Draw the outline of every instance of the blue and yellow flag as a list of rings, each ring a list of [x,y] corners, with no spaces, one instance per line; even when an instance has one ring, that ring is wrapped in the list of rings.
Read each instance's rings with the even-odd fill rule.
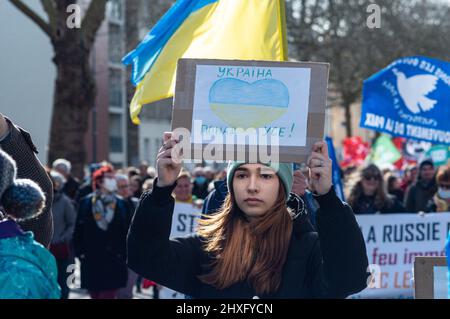
[[[173,96],[175,84],[177,62],[179,58],[202,58],[281,61],[287,60],[287,47],[284,0],[178,0],[153,28],[141,43],[122,60],[124,64],[133,66],[131,81],[137,88],[130,106],[130,115],[135,124],[140,123],[138,118],[142,105]]]

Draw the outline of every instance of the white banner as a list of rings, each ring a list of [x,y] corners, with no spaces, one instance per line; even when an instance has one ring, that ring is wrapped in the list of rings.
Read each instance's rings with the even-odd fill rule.
[[[200,219],[201,211],[202,209],[195,206],[193,204],[180,202],[175,202],[173,217],[172,221],[172,225],[170,237],[172,238],[179,237],[184,237],[193,233],[195,233],[199,217]]]
[[[415,256],[445,256],[445,245],[450,226],[450,213],[437,213],[435,214],[426,214],[422,216],[415,214],[364,215],[356,215],[357,219],[362,231],[366,244],[370,271],[373,275],[373,280],[368,288],[349,298],[414,298],[413,268]]]

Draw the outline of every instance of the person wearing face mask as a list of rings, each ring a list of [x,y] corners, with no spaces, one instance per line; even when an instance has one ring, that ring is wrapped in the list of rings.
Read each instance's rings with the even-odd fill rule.
[[[208,181],[206,177],[204,172],[204,168],[200,167],[196,167],[193,171],[193,177],[194,177],[192,193],[194,197],[200,199],[204,200],[208,195]]]
[[[55,171],[51,171],[50,174],[54,187],[53,206],[53,212],[54,234],[50,247],[50,250],[55,257],[58,269],[58,282],[61,288],[61,299],[67,299],[69,295],[69,288],[67,285],[68,271],[67,267],[73,262],[73,258],[71,258],[71,242],[75,226],[76,216],[76,212],[71,200],[64,192],[64,188],[66,180],[63,175]]]
[[[92,299],[115,299],[119,289],[126,286],[127,282],[126,249],[126,236],[128,229],[127,210],[124,201],[116,195],[117,185],[113,169],[109,166],[104,166],[93,173],[93,193],[87,196],[80,202],[73,240],[75,252],[81,263],[81,287],[88,290]]]
[[[450,165],[446,165],[441,167],[438,172],[436,176],[436,180],[438,188],[437,192],[429,202],[427,208],[426,212],[450,212]]]

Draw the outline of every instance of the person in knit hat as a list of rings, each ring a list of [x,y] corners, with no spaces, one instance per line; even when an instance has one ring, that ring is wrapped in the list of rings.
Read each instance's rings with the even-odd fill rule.
[[[25,299],[36,298],[55,299],[60,297],[60,289],[57,283],[57,274],[56,261],[49,251],[36,241],[32,232],[24,232],[18,223],[38,217],[45,205],[45,195],[36,183],[27,179],[16,179],[16,164],[10,156],[0,150],[0,203],[3,213],[0,219],[0,299]]]
[[[164,144],[159,151],[157,158],[158,177],[151,193],[146,193],[142,196],[129,230],[127,243],[129,267],[146,278],[194,298],[344,298],[366,288],[368,275],[367,271],[368,263],[364,239],[351,208],[337,197],[331,182],[332,163],[328,156],[327,143],[315,142],[307,163],[310,170],[310,185],[320,206],[317,215],[317,232],[308,230],[296,224],[293,214],[287,205],[287,198],[292,187],[293,173],[291,163],[247,163],[231,162],[228,168],[227,182],[229,191],[221,210],[201,221],[196,235],[170,239],[170,230],[175,200],[171,195],[182,165],[172,161],[173,148],[180,142],[174,139],[171,133],[164,133]]]
[[[27,179],[16,179],[4,192],[1,199],[2,205],[6,214],[18,221],[22,221],[36,217],[41,213],[45,203],[45,196],[42,191],[36,183]]]

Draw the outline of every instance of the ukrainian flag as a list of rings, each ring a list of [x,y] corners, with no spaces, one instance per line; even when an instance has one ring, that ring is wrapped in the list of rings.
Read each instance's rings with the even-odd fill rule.
[[[123,58],[123,63],[127,65],[132,64],[132,82],[137,88],[130,106],[131,118],[136,125],[140,122],[138,118],[142,105],[173,96],[175,84],[177,62],[179,58],[201,58],[287,61],[287,47],[284,0],[178,0],[153,28],[136,49]]]

